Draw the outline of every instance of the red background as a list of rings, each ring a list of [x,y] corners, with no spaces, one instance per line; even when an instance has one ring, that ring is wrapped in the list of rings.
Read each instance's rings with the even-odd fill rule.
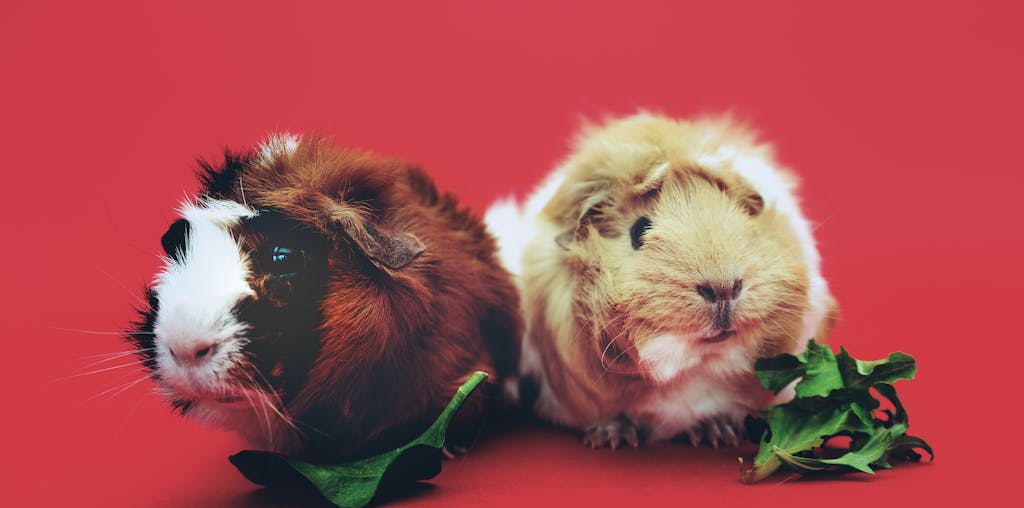
[[[567,152],[567,141],[581,120],[649,108],[680,116],[733,110],[777,145],[780,159],[803,175],[806,211],[817,224],[825,271],[844,311],[833,341],[868,359],[903,349],[919,359],[919,379],[898,385],[912,416],[912,432],[925,437],[938,449],[936,463],[820,482],[775,477],[759,486],[740,485],[735,452],[664,446],[615,452],[586,450],[568,433],[532,426],[495,432],[421,491],[396,503],[448,506],[586,505],[859,504],[864,500],[995,501],[1010,492],[1018,459],[1021,249],[1020,222],[1021,15],[1007,4],[772,2],[651,2],[558,4],[520,1],[504,7],[476,2],[316,2],[296,7],[259,3],[166,2],[162,5],[128,1],[70,4],[7,2],[0,17],[3,172],[2,257],[3,493],[18,505],[281,506],[305,500],[260,491],[239,476],[225,458],[244,446],[234,435],[173,417],[146,380],[112,397],[101,392],[138,378],[134,366],[62,380],[86,369],[92,355],[127,349],[118,336],[64,330],[118,331],[130,318],[135,296],[157,267],[158,241],[183,193],[194,191],[193,158],[214,155],[223,146],[248,147],[273,130],[327,132],[339,141],[418,161],[478,211],[500,194],[523,194]]]

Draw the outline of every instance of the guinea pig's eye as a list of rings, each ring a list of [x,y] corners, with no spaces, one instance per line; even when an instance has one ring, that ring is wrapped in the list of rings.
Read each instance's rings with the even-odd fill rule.
[[[637,251],[644,243],[644,236],[646,232],[651,226],[651,220],[646,216],[644,217],[640,217],[633,225],[630,230],[630,237],[632,248]]]
[[[186,240],[190,230],[190,225],[188,221],[184,219],[177,219],[168,229],[161,238],[161,243],[164,250],[169,257],[181,261],[181,256],[184,252],[186,247]]]
[[[289,277],[297,275],[303,271],[306,267],[307,261],[305,251],[301,249],[283,246],[274,246],[270,258],[269,272],[273,275],[281,277]]]

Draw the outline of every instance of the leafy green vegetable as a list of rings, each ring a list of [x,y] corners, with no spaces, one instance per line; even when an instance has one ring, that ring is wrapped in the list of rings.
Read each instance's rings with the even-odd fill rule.
[[[777,394],[799,378],[795,388],[796,396],[792,401],[763,410],[762,415],[767,424],[752,466],[742,471],[742,482],[752,483],[762,480],[784,466],[801,473],[859,471],[871,474],[878,468],[891,468],[890,459],[920,460],[922,456],[914,450],[924,450],[933,458],[933,450],[924,440],[905,434],[909,424],[906,412],[891,383],[903,379],[914,379],[916,364],[912,356],[899,352],[890,354],[886,359],[868,362],[855,359],[843,347],[837,356],[826,346],[816,344],[812,339],[804,353],[795,356],[787,354],[757,361],[755,369],[758,380],[769,390]],[[830,440],[840,436],[848,437],[850,441],[846,448],[831,447]],[[882,398],[888,400],[893,406],[892,410],[880,410]]]
[[[342,508],[359,508],[367,505],[378,492],[408,485],[413,482],[433,478],[441,471],[441,449],[444,445],[447,428],[464,401],[481,382],[488,377],[486,373],[477,371],[461,386],[437,419],[429,428],[409,443],[397,449],[365,459],[337,465],[314,465],[270,452],[246,450],[228,458],[246,478],[255,483],[271,487],[305,485],[313,487],[330,502]]]

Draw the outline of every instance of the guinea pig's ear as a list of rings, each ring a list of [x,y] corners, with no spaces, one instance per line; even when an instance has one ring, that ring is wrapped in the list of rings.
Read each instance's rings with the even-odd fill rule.
[[[648,175],[638,184],[633,189],[633,194],[643,199],[647,199],[656,195],[660,192],[671,165],[667,160],[654,167]]]
[[[567,230],[555,237],[555,241],[563,250],[569,250],[572,244],[578,241],[585,240],[589,234],[590,226],[594,225],[600,229],[602,221],[605,216],[604,209],[608,203],[608,197],[606,192],[599,192],[590,196],[581,203],[580,208],[581,212],[573,223],[571,227]]]
[[[336,204],[331,211],[331,219],[367,258],[376,265],[386,267],[392,270],[399,270],[407,265],[424,251],[425,247],[417,238],[410,234],[401,232],[391,232],[380,228],[371,221],[363,217],[354,209]]]
[[[763,211],[764,205],[764,199],[754,188],[745,182],[740,182],[729,186],[727,193],[734,198],[747,213],[752,216],[757,216]]]

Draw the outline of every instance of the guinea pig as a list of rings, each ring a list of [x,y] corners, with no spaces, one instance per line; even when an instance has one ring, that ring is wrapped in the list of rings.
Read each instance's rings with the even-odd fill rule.
[[[583,431],[584,444],[598,449],[678,438],[697,444],[739,444],[747,414],[792,396],[791,390],[777,398],[760,385],[753,373],[757,358],[801,351],[812,336],[824,340],[834,319],[835,305],[823,276],[811,228],[794,199],[795,177],[774,163],[770,148],[727,120],[711,119],[688,122],[644,113],[582,130],[573,153],[522,206],[510,201],[496,203],[487,213],[487,223],[499,239],[503,261],[518,278],[527,329],[520,358],[521,382],[510,391],[542,418]]]
[[[455,434],[471,432],[486,412],[502,376],[515,372],[522,327],[516,287],[496,256],[496,245],[481,221],[447,193],[441,195],[425,171],[403,162],[339,147],[323,138],[277,135],[249,153],[227,153],[220,164],[200,163],[201,193],[180,205],[179,216],[163,236],[164,265],[147,291],[149,308],[139,310],[142,317],[129,333],[158,388],[182,415],[239,431],[257,447],[310,461],[328,462],[368,456],[400,446],[430,426],[462,383],[477,369],[493,374],[491,380],[465,402],[450,431]]]

